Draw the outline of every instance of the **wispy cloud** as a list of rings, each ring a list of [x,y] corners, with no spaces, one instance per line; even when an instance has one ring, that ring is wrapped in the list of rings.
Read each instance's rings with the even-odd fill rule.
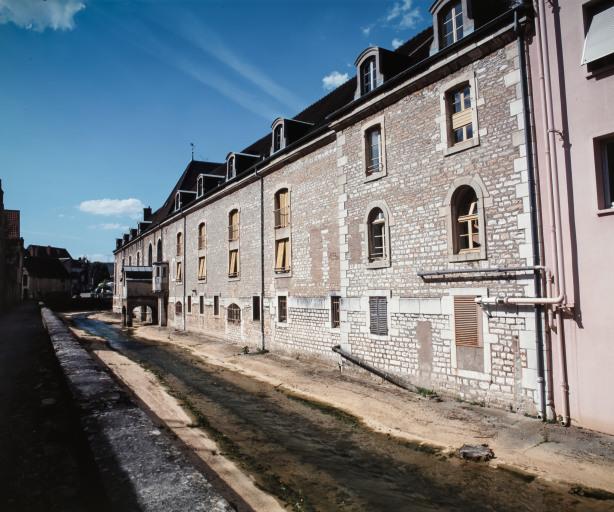
[[[422,18],[419,8],[413,6],[413,0],[403,0],[400,2],[396,2],[386,15],[386,22],[395,24],[399,29],[412,29],[416,27],[418,23]]]
[[[75,24],[74,18],[77,13],[85,8],[85,4],[81,1],[77,0],[0,0],[0,24],[14,23],[16,26],[30,30],[41,32],[48,28],[54,30],[72,30]]]
[[[403,40],[396,38],[394,38],[391,43],[393,49],[396,49],[400,47],[404,42]]]
[[[369,25],[361,28],[361,31],[364,36],[367,37],[369,36],[373,28],[373,25]]]
[[[269,76],[253,64],[243,59],[238,55],[213,31],[199,22],[193,17],[185,17],[181,24],[181,36],[192,45],[231,69],[244,79],[250,82],[266,94],[291,109],[296,110],[305,104],[299,97],[284,87],[277,81]]]
[[[78,207],[80,211],[96,215],[109,216],[128,216],[133,218],[137,218],[141,215],[144,205],[139,199],[131,198],[126,199],[103,199],[89,200],[81,202]]]
[[[118,223],[100,223],[102,224],[91,225],[90,228],[91,229],[110,231],[127,231],[129,228],[129,226],[120,224]]]
[[[337,71],[333,71],[327,75],[322,78],[322,82],[324,90],[330,90],[334,89],[338,87],[347,81],[349,77],[348,73],[341,73]]]

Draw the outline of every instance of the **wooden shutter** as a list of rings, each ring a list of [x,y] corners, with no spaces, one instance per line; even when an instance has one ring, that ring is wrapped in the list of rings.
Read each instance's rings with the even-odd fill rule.
[[[370,297],[369,301],[370,311],[370,333],[377,335],[388,335],[387,322],[387,301],[386,297]]]
[[[282,270],[284,267],[285,245],[285,240],[278,240],[276,246],[277,250],[276,259],[276,264],[275,266],[278,271]]]
[[[177,262],[176,265],[176,280],[178,281],[182,281],[182,264],[181,262]]]
[[[199,279],[205,279],[206,277],[206,258],[204,257],[199,257],[198,280]]]
[[[468,108],[461,111],[452,115],[452,129],[457,129],[467,125],[471,124],[472,120],[472,109]]]
[[[237,270],[237,259],[238,251],[234,250],[230,251],[229,270],[229,275],[235,275],[238,273]]]
[[[454,296],[454,319],[455,341],[457,346],[467,346],[476,347],[481,345],[480,340],[480,331],[479,310],[478,306],[475,302],[475,296]]]

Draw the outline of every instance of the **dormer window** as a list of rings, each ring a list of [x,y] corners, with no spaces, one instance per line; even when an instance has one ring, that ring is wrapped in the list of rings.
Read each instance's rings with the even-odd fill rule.
[[[228,158],[227,165],[227,179],[229,180],[235,177],[236,175],[235,158],[236,157],[232,156]]]
[[[448,8],[442,11],[440,15],[440,25],[439,29],[440,33],[440,48],[444,48],[454,43],[463,37],[463,17],[462,4],[461,0],[457,0],[451,4]]]
[[[284,146],[283,141],[284,143],[283,130],[283,124],[279,123],[274,129],[273,134],[273,152],[276,152],[282,149]]]
[[[375,56],[371,56],[362,63],[360,67],[361,91],[361,95],[367,94],[371,91],[376,88],[377,80],[377,71],[376,60]]]
[[[199,198],[203,196],[204,194],[204,177],[203,175],[199,175],[197,182],[197,197]]]
[[[175,211],[179,211],[181,207],[181,199],[180,192],[177,192],[175,198]]]

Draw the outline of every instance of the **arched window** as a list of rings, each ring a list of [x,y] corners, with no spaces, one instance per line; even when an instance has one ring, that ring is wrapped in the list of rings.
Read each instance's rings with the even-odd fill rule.
[[[176,255],[178,256],[182,256],[183,250],[183,236],[181,232],[178,232],[176,236]]]
[[[198,229],[198,249],[203,251],[206,247],[206,227],[204,222],[199,224]]]
[[[178,316],[182,314],[182,303],[181,301],[177,301],[175,304],[175,314]]]
[[[361,95],[366,94],[376,88],[377,78],[376,60],[375,56],[371,56],[362,63],[360,67]]]
[[[228,306],[227,311],[227,319],[228,323],[239,324],[240,324],[241,320],[241,311],[239,306],[233,303]]]
[[[203,196],[204,194],[204,176],[200,174],[197,180],[197,197],[199,198]]]
[[[233,209],[229,214],[229,226],[228,230],[229,234],[229,241],[235,241],[239,239],[239,212],[237,209]]]
[[[379,208],[373,208],[369,214],[368,219],[368,258],[370,262],[387,259],[386,218],[383,211]]]
[[[463,185],[456,190],[452,198],[452,223],[454,247],[454,254],[479,253],[481,246],[481,233],[482,227],[480,224],[480,206],[476,192],[471,186]]]
[[[276,152],[280,150],[284,147],[283,140],[283,124],[279,123],[275,128],[273,134],[273,152]]]
[[[148,250],[148,256],[147,265],[150,266],[152,265],[153,261],[153,247],[151,243],[149,243]]]
[[[157,257],[156,261],[158,262],[162,262],[163,258],[163,254],[162,241],[160,238],[157,243]]]
[[[440,17],[440,24],[439,28],[440,36],[440,48],[444,48],[463,38],[463,24],[462,1],[458,0],[452,3],[449,7],[441,12]]]
[[[289,192],[287,188],[283,188],[276,192],[274,202],[275,228],[284,228],[289,226],[290,214],[289,196]]]

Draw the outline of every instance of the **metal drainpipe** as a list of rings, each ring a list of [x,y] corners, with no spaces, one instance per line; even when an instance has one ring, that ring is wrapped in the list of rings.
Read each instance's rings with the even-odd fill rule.
[[[514,10],[514,16],[515,30],[517,34],[517,44],[521,77],[520,85],[523,102],[525,145],[527,164],[532,241],[533,265],[540,266],[541,262],[539,246],[539,228],[537,211],[536,188],[531,127],[530,105],[528,88],[527,63],[523,30],[518,21],[518,10]],[[547,421],[544,361],[544,348],[542,326],[542,306],[535,304],[535,318],[538,384],[541,417],[543,421]],[[534,290],[537,297],[541,296],[542,290],[542,280],[540,271],[536,269],[534,273]]]
[[[263,178],[261,174],[260,175],[257,168],[254,174],[259,178],[260,184],[260,250],[261,284],[260,307],[260,314],[261,346],[262,351],[266,351],[264,318],[264,305],[265,283],[264,258],[264,201]]]
[[[556,144],[554,122],[551,77],[548,53],[547,25],[545,17],[545,5],[543,0],[536,0],[536,38],[538,46],[538,60],[540,75],[541,98],[543,105],[543,121],[546,132],[545,137],[546,146],[545,151],[549,185],[548,192],[552,251],[556,269],[556,279],[555,284],[559,295],[565,299],[566,286],[563,259],[563,249],[560,230],[562,230],[560,206],[560,196],[557,158],[555,148]],[[563,418],[561,422],[564,426],[570,425],[569,390],[565,349],[565,342],[564,323],[562,317],[562,311],[558,307],[556,314],[557,332],[559,344],[559,362],[562,380],[561,386],[563,390]]]

